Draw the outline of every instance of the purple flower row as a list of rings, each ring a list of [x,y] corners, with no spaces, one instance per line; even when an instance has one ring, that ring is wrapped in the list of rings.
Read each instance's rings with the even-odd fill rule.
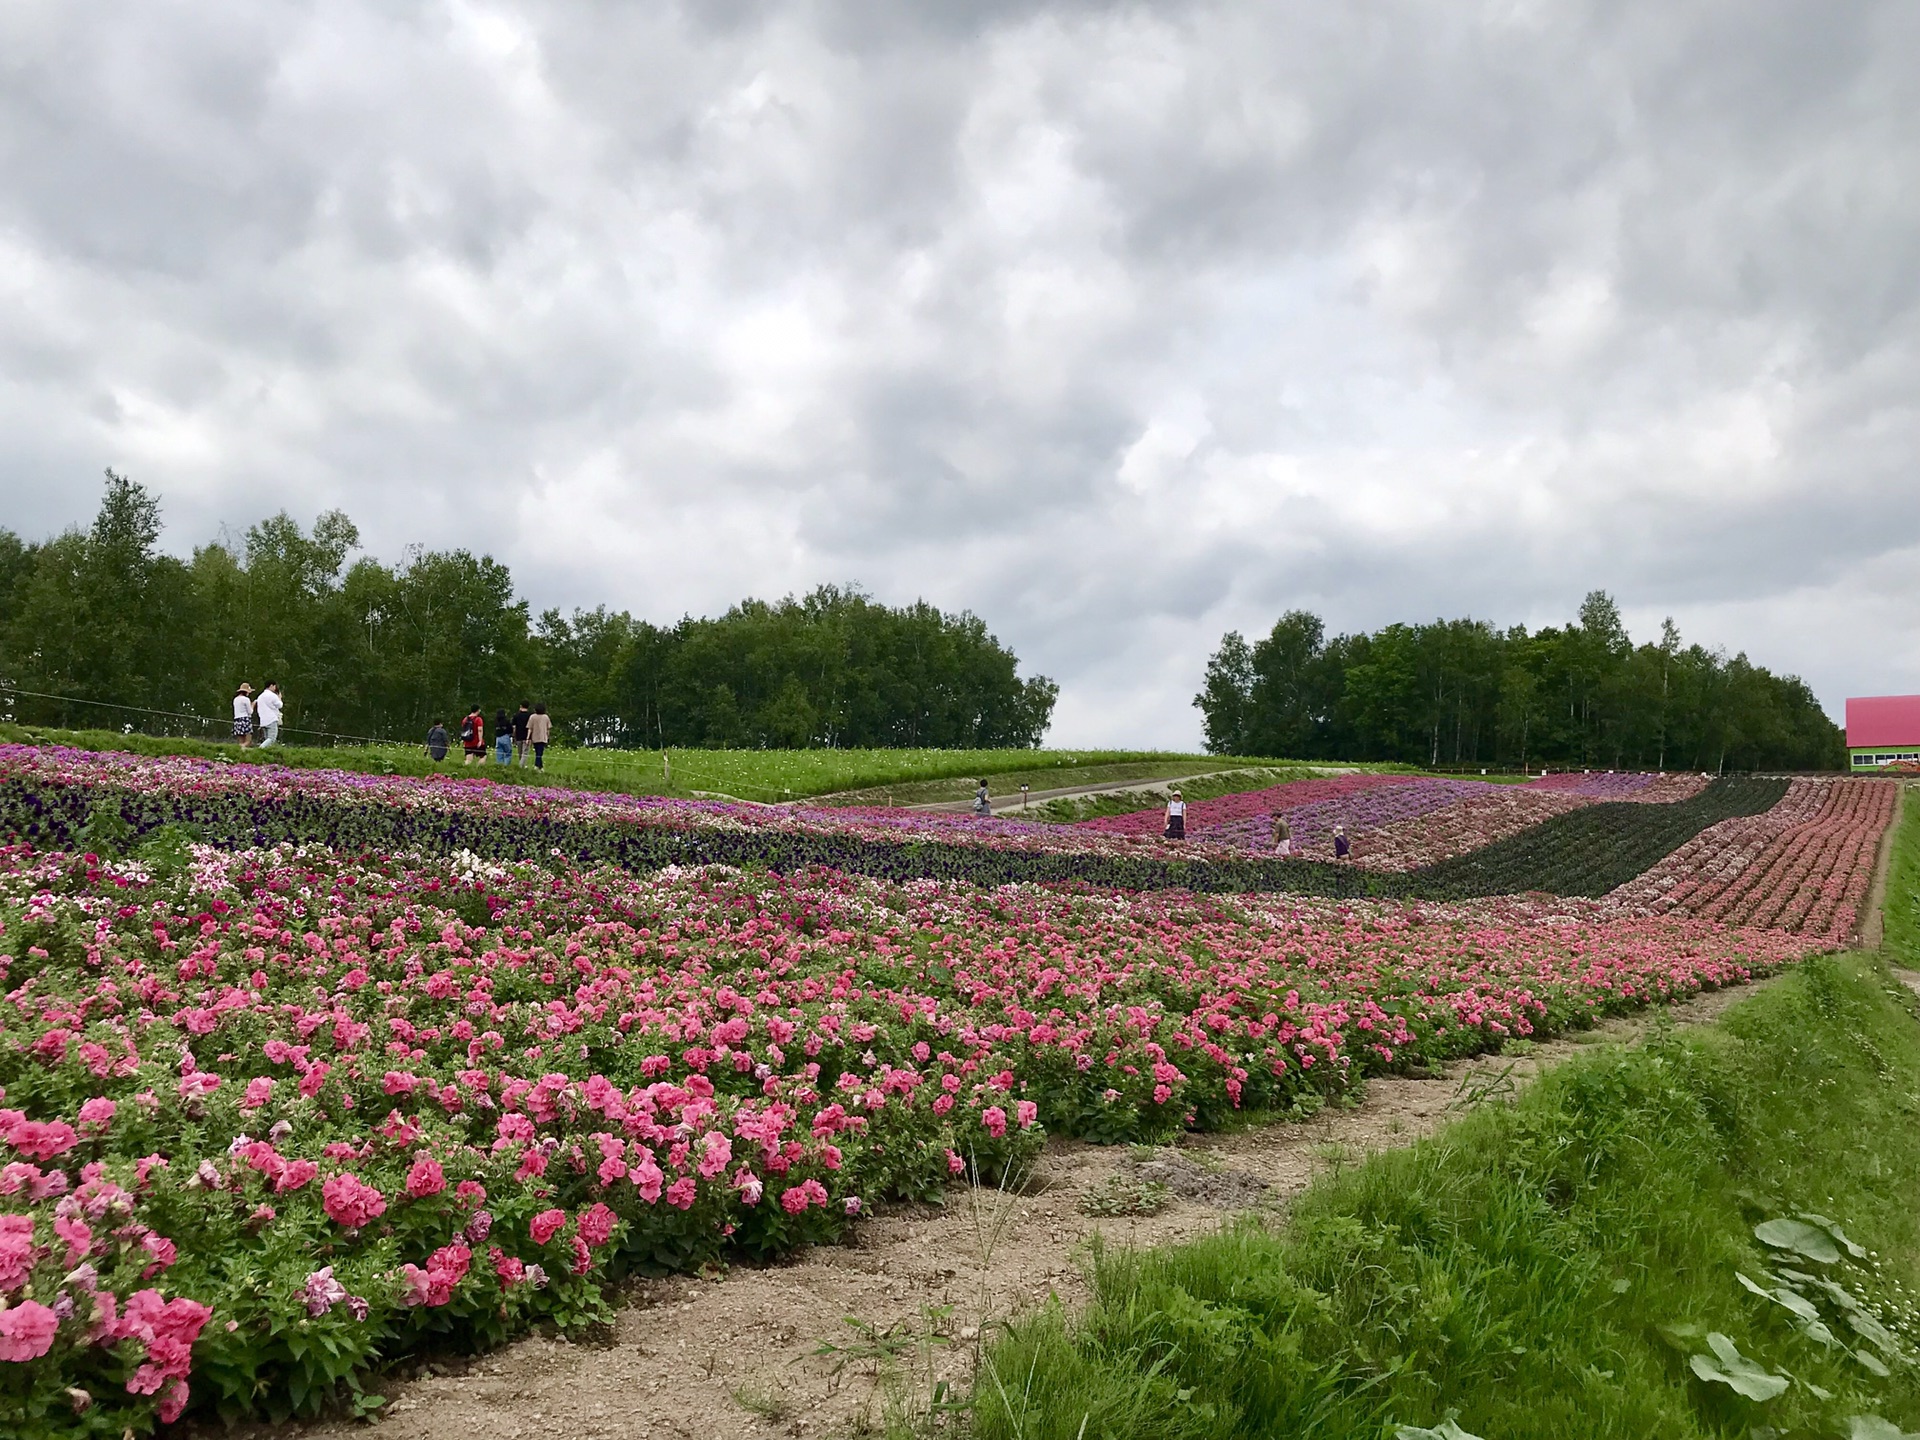
[[[1349,837],[1395,822],[1416,818],[1458,803],[1462,799],[1504,788],[1485,781],[1434,779],[1362,790],[1280,811],[1292,829],[1295,852],[1331,847],[1334,826],[1344,826]],[[1195,838],[1261,851],[1272,848],[1272,815],[1235,820],[1197,832]]]

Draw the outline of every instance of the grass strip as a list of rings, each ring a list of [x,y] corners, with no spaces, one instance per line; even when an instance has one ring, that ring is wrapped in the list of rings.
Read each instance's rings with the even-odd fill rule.
[[[1893,963],[1909,968],[1920,968],[1920,787],[1908,785],[1902,788],[1901,809],[1896,824],[1886,883],[1883,946]]]
[[[1811,960],[1730,1012],[1719,1025],[1597,1051],[1552,1071],[1511,1104],[1486,1106],[1414,1148],[1381,1154],[1307,1191],[1282,1229],[1244,1221],[1211,1238],[1155,1251],[1096,1256],[1091,1307],[1071,1321],[1057,1306],[1011,1326],[983,1359],[973,1417],[981,1440],[1175,1440],[1179,1437],[1393,1437],[1464,1434],[1489,1440],[1886,1435],[1899,1430],[1852,1431],[1852,1416],[1876,1416],[1909,1430],[1920,1425],[1920,1380],[1910,1358],[1920,1349],[1920,1206],[1920,1031],[1914,998],[1873,956]],[[1820,1259],[1761,1244],[1755,1227],[1787,1219],[1786,1232]],[[1854,1257],[1808,1214],[1837,1223],[1864,1254]]]

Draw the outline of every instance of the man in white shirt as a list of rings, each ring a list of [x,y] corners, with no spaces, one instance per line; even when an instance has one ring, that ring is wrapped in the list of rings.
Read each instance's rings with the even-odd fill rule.
[[[256,702],[256,718],[262,733],[261,748],[275,744],[283,713],[284,702],[278,682],[273,682],[263,691]]]

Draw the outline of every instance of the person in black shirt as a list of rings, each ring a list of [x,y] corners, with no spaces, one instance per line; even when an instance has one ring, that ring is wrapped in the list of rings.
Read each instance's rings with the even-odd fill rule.
[[[426,736],[426,751],[431,759],[437,763],[444,760],[449,750],[450,738],[442,720],[436,720]]]
[[[526,763],[528,743],[528,728],[532,713],[530,705],[523,700],[512,719],[512,736],[517,765],[524,767]]]

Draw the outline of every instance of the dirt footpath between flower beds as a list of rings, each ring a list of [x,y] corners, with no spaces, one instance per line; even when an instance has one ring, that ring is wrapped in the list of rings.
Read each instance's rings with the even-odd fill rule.
[[[1110,1245],[1156,1245],[1211,1231],[1232,1211],[1284,1205],[1318,1174],[1426,1135],[1465,1110],[1511,1091],[1593,1042],[1631,1040],[1653,1028],[1656,1012],[1647,1012],[1508,1056],[1486,1056],[1453,1065],[1434,1079],[1377,1079],[1358,1108],[1233,1134],[1184,1137],[1179,1147],[1152,1153],[1063,1141],[1050,1143],[1021,1195],[987,1189],[956,1192],[945,1207],[885,1207],[859,1226],[850,1245],[818,1248],[767,1269],[735,1268],[720,1279],[677,1278],[639,1284],[628,1295],[609,1343],[595,1346],[532,1338],[471,1360],[430,1365],[412,1380],[389,1380],[390,1407],[372,1430],[350,1423],[248,1429],[251,1436],[327,1440],[530,1440],[551,1437],[696,1437],[700,1440],[760,1440],[780,1436],[850,1436],[878,1427],[886,1401],[882,1370],[922,1408],[940,1380],[962,1391],[972,1373],[982,1327],[1044,1304],[1052,1295],[1071,1305],[1085,1297],[1081,1258],[1096,1232]],[[1173,1199],[1152,1217],[1093,1219],[1080,1212],[1082,1198],[1106,1185],[1165,1184]],[[1753,984],[1698,996],[1666,1011],[1678,1025],[1707,1023],[1756,988]]]

